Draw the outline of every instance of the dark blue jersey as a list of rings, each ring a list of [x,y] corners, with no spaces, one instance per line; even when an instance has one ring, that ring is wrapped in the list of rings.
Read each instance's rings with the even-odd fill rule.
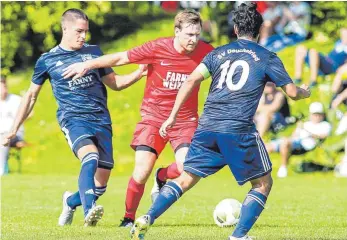
[[[57,116],[60,125],[63,127],[67,121],[74,120],[78,120],[91,122],[102,125],[107,124],[111,124],[111,120],[107,105],[107,92],[105,86],[100,78],[114,71],[110,68],[91,70],[84,76],[75,80],[62,78],[63,69],[74,63],[84,61],[101,56],[102,52],[98,46],[85,44],[81,49],[74,51],[67,51],[58,46],[43,54],[37,61],[32,79],[33,83],[40,85],[44,83],[46,79],[50,80],[53,92],[58,105]]]
[[[292,82],[281,61],[275,53],[271,52],[252,41],[242,39],[215,49],[206,56],[202,62],[208,69],[212,77],[212,81],[207,99],[204,107],[204,111],[199,121],[199,129],[205,129],[211,131],[225,133],[247,133],[254,132],[256,128],[253,119],[255,113],[265,85],[267,81],[272,81],[278,87],[288,84]]]

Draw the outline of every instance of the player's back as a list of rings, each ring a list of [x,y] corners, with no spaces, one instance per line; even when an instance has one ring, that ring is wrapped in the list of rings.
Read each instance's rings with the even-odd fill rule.
[[[256,130],[253,120],[260,99],[267,81],[273,81],[278,87],[292,82],[284,68],[282,63],[276,55],[252,41],[241,39],[232,43],[219,47],[206,56],[202,63],[204,63],[212,76],[212,81],[207,99],[205,104],[204,111],[199,122],[199,127],[210,131],[228,133],[248,133]]]

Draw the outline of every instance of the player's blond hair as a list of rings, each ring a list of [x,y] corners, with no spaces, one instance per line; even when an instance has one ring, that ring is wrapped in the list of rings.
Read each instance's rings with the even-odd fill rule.
[[[175,16],[174,27],[180,29],[182,28],[182,25],[186,23],[191,24],[200,24],[198,25],[202,26],[202,20],[200,14],[194,10],[184,9],[186,10],[181,11]]]

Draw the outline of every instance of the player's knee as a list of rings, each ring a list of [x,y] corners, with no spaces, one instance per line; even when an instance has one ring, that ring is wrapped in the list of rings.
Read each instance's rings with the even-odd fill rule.
[[[307,48],[305,46],[301,45],[296,48],[296,52],[297,56],[301,56],[302,57],[306,56],[307,52]]]
[[[145,184],[147,181],[152,171],[152,169],[146,168],[140,169],[142,168],[136,168],[135,166],[135,169],[133,173],[133,178],[137,183],[141,184]]]
[[[318,56],[318,51],[315,49],[310,49],[309,51],[309,55],[310,57],[314,57]]]
[[[251,182],[252,186],[252,189],[255,189],[263,194],[267,196],[270,192],[273,184],[273,180],[270,173],[264,176],[259,179],[255,180]]]

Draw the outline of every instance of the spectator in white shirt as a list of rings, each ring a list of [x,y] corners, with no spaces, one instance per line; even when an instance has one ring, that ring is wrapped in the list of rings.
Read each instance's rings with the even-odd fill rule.
[[[1,76],[0,87],[0,118],[1,122],[0,127],[0,139],[2,139],[4,135],[10,131],[21,102],[21,97],[17,95],[13,94],[9,94],[5,77]],[[24,132],[24,128],[25,127],[21,126],[17,134],[16,138],[13,139],[9,147],[5,147],[2,145],[0,145],[0,176],[1,176],[7,173],[7,162],[8,160],[10,147],[15,147],[22,148],[25,144],[23,138]]]
[[[279,152],[281,155],[281,166],[278,171],[277,175],[282,178],[287,176],[287,166],[291,155],[300,155],[312,150],[315,149],[318,144],[329,136],[331,132],[332,128],[330,123],[325,120],[325,112],[322,103],[318,102],[313,102],[315,103],[310,104],[309,110],[310,114],[310,120],[303,123],[299,124],[291,137],[287,138],[283,138],[275,140],[268,144],[265,145],[269,153],[274,152]]]

